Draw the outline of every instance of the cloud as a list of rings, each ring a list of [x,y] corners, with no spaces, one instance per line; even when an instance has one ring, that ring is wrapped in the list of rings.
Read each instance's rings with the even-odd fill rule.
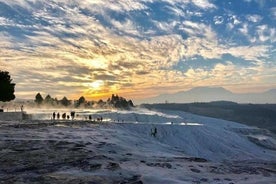
[[[190,36],[205,37],[210,40],[216,40],[216,34],[211,27],[211,26],[201,23],[194,22],[190,21],[183,21],[179,29],[185,32]]]
[[[239,27],[239,31],[244,35],[247,36],[249,31],[248,29],[248,25],[246,22],[245,25],[244,23],[240,29]]]
[[[216,14],[219,7],[210,1],[204,0],[162,0],[158,3],[164,3],[168,12],[173,18],[157,19],[162,14],[150,7],[156,2],[152,0],[121,0],[117,1],[109,0],[105,1],[97,0],[93,1],[59,0],[46,1],[38,0],[0,0],[10,6],[16,16],[9,16],[1,15],[0,20],[1,29],[0,36],[0,66],[10,71],[17,85],[17,93],[23,96],[29,96],[31,91],[39,91],[62,97],[70,92],[72,97],[84,94],[91,98],[95,97],[101,98],[118,91],[123,94],[144,97],[144,94],[153,95],[160,91],[172,90],[176,91],[196,85],[202,85],[207,82],[213,85],[230,84],[254,78],[254,72],[257,68],[249,68],[249,64],[235,65],[235,61],[221,61],[224,55],[228,54],[238,59],[242,59],[254,66],[270,59],[271,51],[274,47],[269,44],[275,41],[275,29],[269,25],[256,25],[263,20],[257,14],[242,16],[227,12]],[[239,40],[231,39],[218,31],[217,27],[228,26],[235,33],[241,33],[251,40],[256,39],[253,45],[240,44]],[[200,55],[203,64],[207,60],[212,60],[214,68],[205,68],[200,65],[195,68],[190,67],[186,72],[174,68],[181,62],[193,62],[192,58]],[[258,76],[262,76],[269,66],[259,64]],[[208,19],[208,12],[213,12],[212,17]],[[256,32],[252,33],[252,27],[256,28]],[[20,10],[24,9],[24,17]],[[270,72],[267,80],[272,77]],[[96,88],[99,83],[100,87]]]
[[[257,32],[259,39],[261,42],[265,42],[269,40],[272,42],[275,42],[276,40],[276,29],[274,28],[269,28],[268,25],[261,25],[257,27]]]
[[[142,36],[137,26],[134,22],[129,19],[127,19],[123,21],[117,21],[113,19],[110,20],[110,21],[114,28],[118,30],[120,35],[121,34],[123,33],[124,35],[126,34],[136,36]]]
[[[232,87],[242,85],[248,86],[253,85],[263,85],[262,82],[261,78],[265,77],[267,74],[272,72],[272,70],[266,71],[265,70],[264,63],[260,62],[253,66],[243,67],[242,68],[237,65],[235,65],[230,61],[229,61],[225,64],[217,63],[212,69],[208,70],[200,68],[194,69],[190,69],[185,73],[183,74],[186,76],[186,80],[189,81],[191,78],[194,86],[206,86],[206,84],[210,85],[211,86],[225,86],[225,85],[231,88]]]
[[[222,24],[224,22],[224,18],[221,16],[215,16],[213,19],[215,24],[217,25],[218,24]]]
[[[270,12],[274,20],[276,20],[276,7],[274,7],[270,9]]]
[[[251,15],[247,15],[246,18],[246,19],[251,22],[256,23],[260,22],[263,18],[262,16],[255,14]]]
[[[231,16],[230,17],[230,22],[231,20],[233,24],[236,25],[241,23],[241,22],[237,15],[233,15]]]
[[[215,8],[217,7],[213,4],[208,1],[210,0],[192,0],[191,2],[195,4],[197,6],[203,9],[210,9]]]
[[[269,56],[269,51],[271,47],[266,45],[261,45],[259,46],[243,46],[231,47],[225,48],[224,52],[225,54],[227,53],[233,55],[233,56],[242,58],[246,60],[257,61],[259,61],[264,58],[268,58]]]
[[[21,81],[32,76],[36,76],[37,81],[27,80],[32,83],[39,81],[40,85],[52,88],[47,80],[56,81],[55,85],[59,85],[59,88],[63,89],[70,85],[73,94],[81,91],[86,91],[88,81],[99,80],[104,80],[112,86],[104,86],[106,93],[109,89],[119,89],[124,86],[131,86],[131,75],[142,71],[146,72],[152,69],[165,68],[169,67],[179,60],[179,55],[181,44],[181,38],[176,35],[153,37],[150,41],[146,40],[141,40],[125,36],[119,37],[110,30],[102,26],[94,19],[87,19],[82,15],[76,19],[72,19],[72,22],[77,22],[83,26],[71,26],[68,28],[64,25],[49,16],[47,21],[52,23],[51,27],[46,26],[36,30],[34,35],[27,36],[29,41],[13,44],[10,39],[5,39],[9,47],[2,51],[6,53],[2,55],[6,67],[14,73],[20,73],[20,71],[36,71],[36,73],[30,73],[33,75],[15,76],[15,81],[19,83],[19,89],[27,88],[28,84]],[[60,91],[54,90],[56,94],[62,96],[63,90]],[[27,52],[28,49],[33,49],[35,45],[35,52]],[[46,91],[45,87],[37,88],[39,90]],[[68,37],[63,35],[71,35],[75,38]],[[68,15],[66,12],[64,15],[66,20]],[[13,50],[18,46],[21,50]],[[117,68],[109,68],[112,66],[117,66]],[[18,67],[13,69],[14,64]],[[74,67],[75,70],[69,69]],[[69,75],[72,77],[65,77]],[[53,64],[55,69],[52,68]]]
[[[191,58],[197,55],[207,59],[221,58],[221,56],[225,54],[229,54],[235,57],[240,58],[251,61],[258,61],[262,58],[269,58],[269,52],[271,47],[267,45],[245,46],[240,46],[223,44],[219,43],[219,42],[214,32],[205,25],[199,24],[195,24],[189,22],[185,24],[188,28],[184,28],[184,30],[190,33],[191,37],[183,41],[185,47],[182,51],[182,55],[186,58]],[[246,35],[248,31],[246,25],[241,31]],[[205,37],[201,38],[197,35],[205,35]]]

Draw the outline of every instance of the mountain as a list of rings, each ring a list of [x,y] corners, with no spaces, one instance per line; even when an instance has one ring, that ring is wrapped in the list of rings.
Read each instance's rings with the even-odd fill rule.
[[[231,101],[239,103],[276,103],[276,89],[272,89],[261,93],[244,93],[242,94],[238,93],[234,93],[225,89],[221,87],[197,87],[187,91],[183,91],[172,94],[162,94],[158,96],[135,102],[138,103],[162,103],[166,102],[173,103],[183,103],[200,102],[223,101]]]

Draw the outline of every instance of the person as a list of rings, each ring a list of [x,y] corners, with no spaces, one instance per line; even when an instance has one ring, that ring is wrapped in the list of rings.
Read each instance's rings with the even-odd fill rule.
[[[157,132],[157,128],[156,127],[153,129],[151,129],[151,135],[155,137],[156,137]]]
[[[55,120],[56,114],[57,113],[53,112],[53,120]]]
[[[92,120],[92,116],[90,114],[89,116],[89,120],[91,121]]]
[[[63,113],[62,115],[62,119],[64,119],[65,121],[66,117],[66,113]]]
[[[60,117],[59,111],[57,114],[57,119],[61,118]]]
[[[21,106],[21,112],[23,112],[23,110],[24,106],[22,104]]]
[[[73,120],[75,116],[75,111],[71,111],[71,115],[70,113],[72,120]]]
[[[68,121],[70,118],[70,116],[68,114],[67,117]]]

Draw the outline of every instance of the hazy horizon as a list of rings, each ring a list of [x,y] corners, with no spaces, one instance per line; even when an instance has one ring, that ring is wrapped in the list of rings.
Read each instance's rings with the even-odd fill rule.
[[[89,100],[106,99],[113,94],[118,94],[129,99],[140,100],[158,96],[162,94],[172,94],[203,86],[222,87],[234,93],[257,93],[276,88],[276,2],[272,0],[263,1],[251,0],[236,1],[232,0],[223,1],[217,0],[162,0],[158,1],[146,0],[114,1],[108,0],[104,3],[98,0],[92,1],[62,0],[0,0],[0,69],[9,71],[13,80],[16,84],[15,91],[16,99],[34,99],[35,94],[39,92],[45,96],[49,94],[53,97],[61,98],[66,95],[69,99],[77,99],[81,96],[85,96]]]
[[[276,92],[276,89],[268,89],[260,92],[244,93],[236,93],[225,88],[220,87],[216,87],[200,86],[201,87],[192,88],[185,91],[180,91],[173,93],[168,93],[160,94],[156,96],[141,99],[131,98],[127,100],[131,100],[137,105],[144,103],[176,103],[177,101],[171,101],[167,99],[164,99],[164,96],[170,97],[174,97],[180,100],[178,100],[179,103],[183,103],[204,102],[225,101],[232,101],[238,103],[256,103],[252,100],[247,102],[241,101],[222,98],[213,98],[215,99],[210,98],[207,100],[203,100],[199,98],[197,101],[196,98],[190,99],[193,101],[184,101],[188,99],[186,98],[191,98],[191,96],[187,96],[186,93],[188,92],[194,93],[192,92],[196,91],[204,97],[205,90],[212,90],[214,94],[215,93],[223,91],[224,92],[229,92],[233,94],[233,95],[258,95],[259,100],[257,103],[272,103],[270,104],[276,103],[275,99],[276,99],[276,96],[274,95],[275,98],[270,99],[272,100],[261,102],[263,93],[265,93],[270,92],[275,90]],[[15,101],[28,100],[34,100],[37,93],[31,98],[16,98]],[[58,98],[56,96],[51,96],[53,95],[44,93],[46,94],[41,93],[42,97],[44,98],[48,95],[49,95],[53,98],[57,98],[58,100],[61,100],[64,96]],[[84,96],[87,101],[96,101],[99,99],[88,99]],[[175,96],[180,94],[184,94],[183,95],[182,99]],[[80,96],[79,97],[72,99],[67,99],[75,101],[78,100]],[[109,97],[101,99],[102,100],[106,100],[111,97],[109,95]],[[151,101],[152,99],[156,99],[158,101]],[[256,96],[254,96],[252,99],[256,98]],[[120,97],[119,93],[114,95],[119,95]]]

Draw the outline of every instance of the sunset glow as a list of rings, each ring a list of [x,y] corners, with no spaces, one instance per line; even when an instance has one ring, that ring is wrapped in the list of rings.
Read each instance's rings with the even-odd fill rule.
[[[172,93],[189,89],[200,86],[219,86],[235,92],[258,92],[276,88],[276,1],[272,0],[263,1],[249,0],[236,1],[232,0],[223,1],[219,0],[190,0],[176,1],[166,0],[156,1],[148,0],[114,1],[84,0],[80,1],[74,0],[0,0],[0,64],[1,70],[8,70],[16,84],[16,98],[33,98],[36,92],[59,97],[67,96],[76,98],[83,94],[89,99],[95,99],[104,98],[113,93],[117,93],[123,96],[139,99],[156,96],[165,93]]]

